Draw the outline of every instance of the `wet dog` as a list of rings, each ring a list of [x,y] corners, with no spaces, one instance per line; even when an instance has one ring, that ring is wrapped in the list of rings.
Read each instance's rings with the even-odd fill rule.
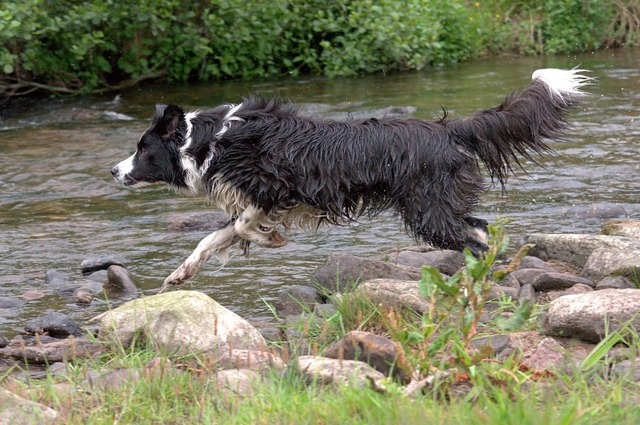
[[[462,119],[443,118],[434,122],[410,118],[373,119],[343,122],[310,118],[299,115],[295,106],[277,99],[247,98],[242,103],[186,113],[177,105],[157,106],[151,126],[142,136],[133,155],[110,170],[117,181],[130,189],[163,182],[181,193],[204,196],[231,216],[228,223],[202,240],[188,259],[165,280],[165,287],[190,279],[213,253],[226,262],[228,249],[238,242],[246,249],[251,243],[270,248],[281,247],[288,242],[278,231],[278,226],[317,230],[323,223],[340,224],[375,215],[391,208],[398,213],[408,233],[420,241],[442,248],[458,250],[468,249],[477,254],[487,248],[487,222],[471,215],[487,185],[482,178],[479,161],[484,165],[492,182],[504,184],[513,166],[520,166],[519,156],[533,161],[533,155],[550,152],[545,139],[561,137],[567,126],[567,113],[585,93],[580,89],[591,80],[579,70],[542,69],[533,73],[532,81],[524,90],[511,94],[498,106]]]

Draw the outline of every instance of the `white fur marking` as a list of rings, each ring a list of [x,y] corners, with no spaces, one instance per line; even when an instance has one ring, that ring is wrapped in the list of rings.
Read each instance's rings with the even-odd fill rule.
[[[180,149],[181,155],[181,165],[185,173],[185,183],[189,189],[194,194],[199,193],[202,173],[198,169],[197,164],[194,158],[186,152],[192,142],[192,135],[193,127],[192,120],[196,118],[200,112],[195,111],[185,114],[185,121],[187,126],[187,130],[185,134],[185,141],[183,145]]]
[[[536,70],[532,75],[533,80],[537,79],[545,83],[553,93],[563,100],[567,95],[571,97],[581,97],[587,94],[579,89],[586,85],[590,84],[593,78],[580,74],[587,71],[579,69],[566,70],[549,68]]]
[[[223,119],[222,127],[218,133],[214,136],[218,137],[222,136],[231,127],[231,123],[234,121],[244,122],[245,120],[239,117],[233,115],[244,105],[241,103],[237,105],[229,105],[229,110]]]

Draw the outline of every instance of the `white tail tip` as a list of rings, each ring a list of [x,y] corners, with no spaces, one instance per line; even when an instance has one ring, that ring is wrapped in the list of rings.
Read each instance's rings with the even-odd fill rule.
[[[591,83],[595,79],[582,74],[589,70],[575,69],[568,70],[548,68],[536,70],[532,75],[532,80],[539,80],[545,83],[554,94],[563,99],[568,95],[572,97],[580,97],[587,94],[580,88]]]

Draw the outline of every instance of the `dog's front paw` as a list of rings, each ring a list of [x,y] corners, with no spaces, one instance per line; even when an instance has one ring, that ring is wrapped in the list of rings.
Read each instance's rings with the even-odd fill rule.
[[[163,287],[170,285],[178,285],[189,279],[194,275],[196,270],[194,268],[190,267],[186,264],[183,264],[170,275],[166,278],[164,282]]]

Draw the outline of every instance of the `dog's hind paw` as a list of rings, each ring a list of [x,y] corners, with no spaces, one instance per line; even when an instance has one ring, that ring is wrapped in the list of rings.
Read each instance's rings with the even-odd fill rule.
[[[184,264],[183,264],[166,278],[163,284],[163,288],[168,287],[171,285],[178,285],[189,279],[194,275],[196,271]]]

